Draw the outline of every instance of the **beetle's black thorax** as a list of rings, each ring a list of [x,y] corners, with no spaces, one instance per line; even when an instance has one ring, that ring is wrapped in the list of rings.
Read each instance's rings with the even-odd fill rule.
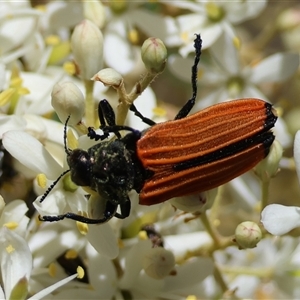
[[[98,193],[111,199],[113,194],[117,199],[122,199],[122,196],[127,195],[130,190],[135,189],[138,193],[142,186],[144,179],[144,171],[141,164],[138,159],[136,153],[136,143],[139,137],[137,137],[133,134],[129,134],[122,138],[97,144],[88,149],[88,153],[90,157],[91,167],[89,171],[91,180],[90,181],[90,188],[98,192]]]

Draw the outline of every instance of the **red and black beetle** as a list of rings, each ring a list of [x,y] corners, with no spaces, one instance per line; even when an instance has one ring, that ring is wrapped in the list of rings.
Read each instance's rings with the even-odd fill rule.
[[[262,100],[252,98],[235,100],[214,105],[187,117],[194,105],[197,93],[197,66],[200,59],[202,42],[200,36],[196,34],[195,45],[196,54],[192,72],[192,79],[193,95],[179,112],[174,120],[158,124],[140,114],[133,104],[130,108],[133,112],[151,127],[142,132],[127,126],[116,125],[114,112],[107,100],[100,101],[98,109],[99,118],[103,134],[99,135],[90,127],[88,135],[91,139],[104,141],[91,147],[87,151],[80,149],[69,150],[66,145],[66,123],[64,137],[68,164],[70,169],[65,172],[70,172],[72,181],[80,186],[87,186],[99,194],[106,204],[102,219],[93,219],[72,213],[55,216],[44,216],[39,218],[43,221],[57,221],[67,218],[90,224],[105,223],[114,216],[121,219],[130,216],[130,200],[127,193],[133,189],[139,193],[140,204],[151,205],[165,201],[171,198],[202,192],[217,187],[250,170],[267,155],[275,137],[270,129],[274,126],[277,119],[276,112],[269,103]],[[117,139],[105,141],[110,133],[115,133]],[[40,200],[41,203],[53,187],[52,185]],[[120,131],[129,131],[127,135],[121,138]],[[120,213],[116,211],[120,205]]]

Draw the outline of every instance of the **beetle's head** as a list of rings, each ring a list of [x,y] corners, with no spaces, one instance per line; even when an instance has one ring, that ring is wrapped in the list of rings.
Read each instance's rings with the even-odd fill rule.
[[[70,168],[70,172],[72,181],[79,186],[90,186],[91,184],[91,169],[92,163],[93,163],[89,154],[87,151],[80,149],[74,149],[68,153],[67,160],[68,164]]]

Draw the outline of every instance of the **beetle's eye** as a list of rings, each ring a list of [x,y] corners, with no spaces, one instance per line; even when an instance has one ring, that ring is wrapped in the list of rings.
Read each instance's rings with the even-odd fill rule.
[[[90,186],[91,182],[90,173],[90,167],[91,163],[89,154],[85,151],[80,149],[73,149],[75,150],[71,151],[67,158],[68,163],[70,167],[71,174],[71,178],[74,183],[80,186]]]

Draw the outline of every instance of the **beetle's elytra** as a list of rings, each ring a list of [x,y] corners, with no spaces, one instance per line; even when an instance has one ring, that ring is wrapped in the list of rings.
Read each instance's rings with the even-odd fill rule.
[[[143,132],[134,129],[130,127],[115,124],[115,118],[113,110],[107,100],[100,101],[98,109],[99,118],[103,134],[99,135],[90,127],[88,135],[93,140],[103,140],[87,150],[79,149],[69,150],[66,145],[66,123],[64,137],[68,164],[70,168],[61,175],[70,172],[71,178],[77,185],[87,186],[99,194],[105,203],[105,210],[103,216],[99,219],[94,219],[71,213],[55,216],[44,216],[39,218],[43,221],[57,221],[67,218],[90,224],[105,223],[114,216],[118,218],[126,218],[130,213],[130,200],[127,193],[133,189],[139,193],[140,204],[151,205],[159,203],[175,197],[198,193],[217,187],[250,170],[267,155],[275,137],[270,129],[274,126],[277,119],[276,113],[271,104],[259,99],[250,98],[235,100],[214,105],[192,115],[188,116],[195,102],[197,91],[197,66],[200,59],[202,42],[199,34],[195,37],[195,60],[192,69],[192,81],[193,95],[179,112],[173,121],[158,124],[140,114],[133,104],[130,108],[133,112],[151,127]],[[40,202],[44,200],[54,186],[52,185],[45,193]],[[117,139],[107,140],[110,133],[115,133]],[[120,131],[128,131],[127,135],[121,137]],[[120,206],[120,212],[116,211]]]
[[[219,104],[209,107],[190,116],[179,120],[171,121],[155,125],[146,132],[137,143],[137,154],[144,167],[152,171],[154,175],[146,181],[140,193],[140,203],[149,205],[165,201],[171,198],[205,191],[216,187],[244,173],[252,168],[267,155],[274,140],[274,135],[269,129],[273,127],[277,118],[271,105],[259,99],[240,99]]]

